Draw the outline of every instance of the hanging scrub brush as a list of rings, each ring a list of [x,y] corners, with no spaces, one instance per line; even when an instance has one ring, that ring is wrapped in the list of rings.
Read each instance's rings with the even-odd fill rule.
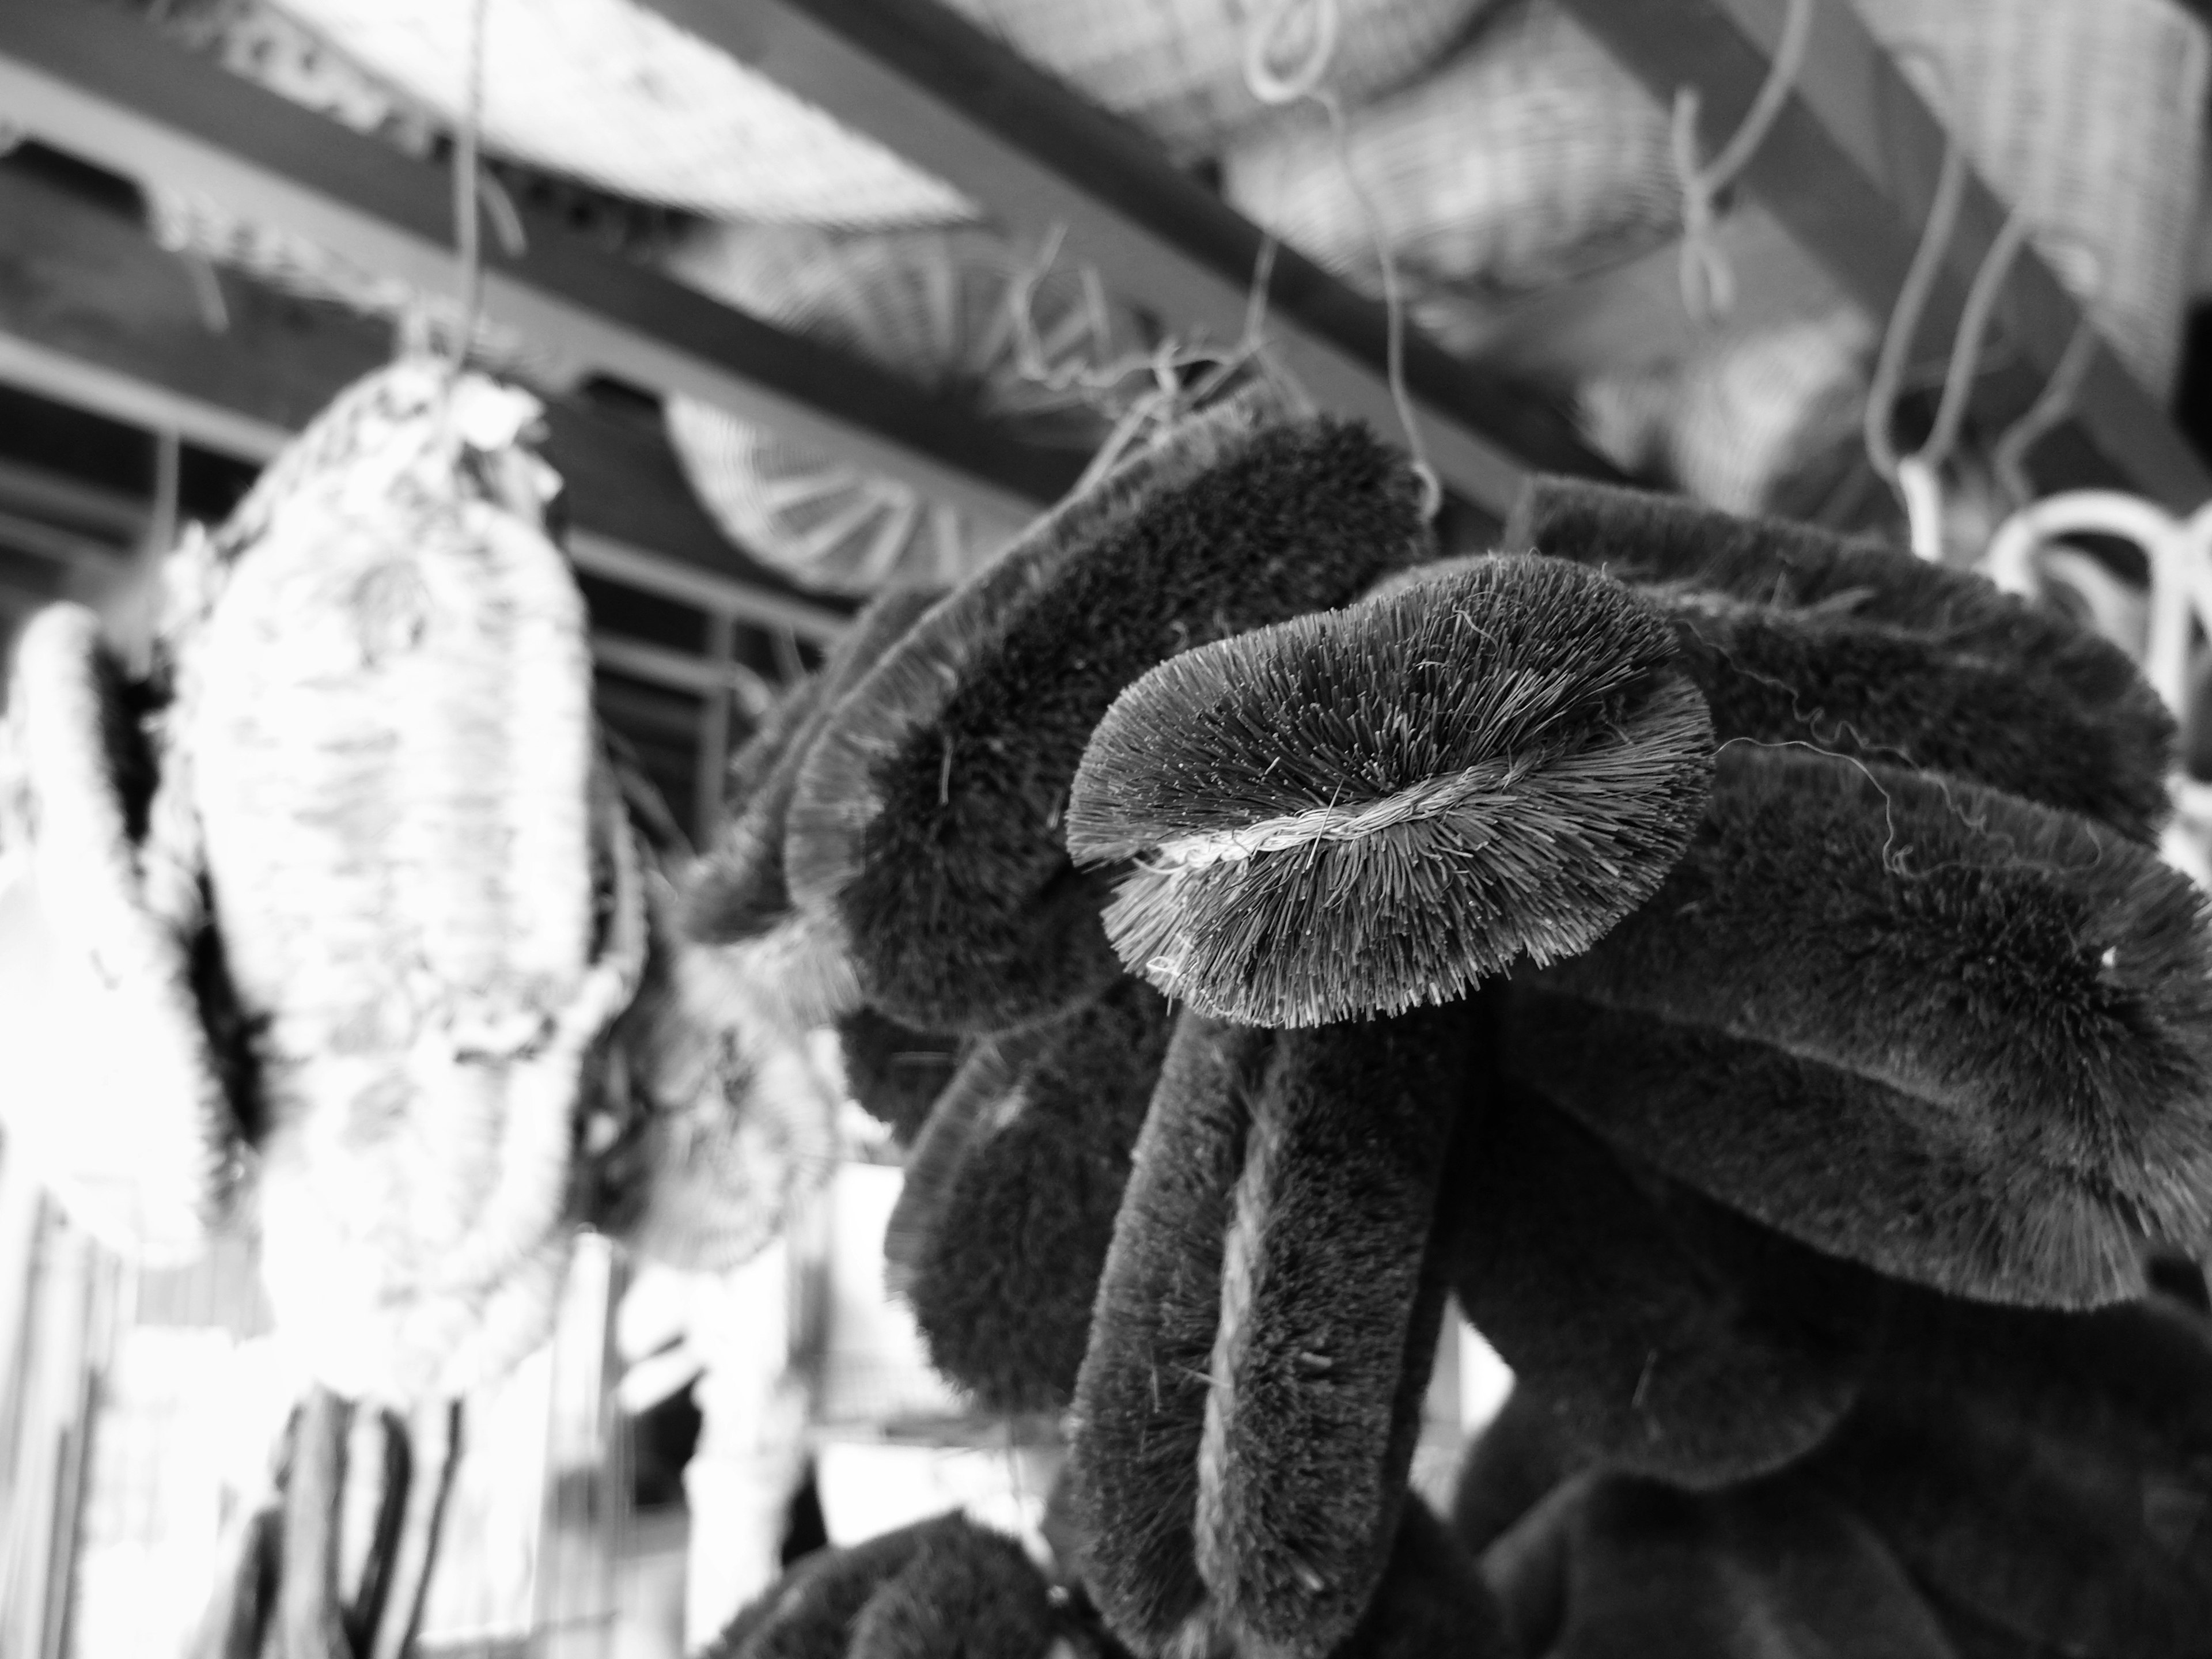
[[[807,1557],[744,1608],[700,1653],[699,1659],[1044,1659],[1066,1621],[1046,1581],[1015,1540],[950,1513],[854,1545],[824,1549]]]
[[[1811,753],[1731,746],[1721,755],[1706,821],[1658,893],[1587,953],[1522,979],[1545,996],[1509,1023],[1510,1066],[1638,1156],[1811,1244],[1905,1278],[1992,1299],[2088,1305],[2142,1293],[2144,1253],[2161,1241],[2201,1255],[2212,1234],[2212,955],[2202,896],[2147,849],[2097,823],[1966,783]]]
[[[1453,1281],[1460,1308],[1514,1370],[1516,1393],[1566,1473],[1596,1465],[1703,1489],[1725,1485],[1782,1468],[1820,1443],[1855,1401],[1881,1337],[1885,1291],[1872,1274],[1821,1255],[1620,1158],[1593,1134],[1521,1086],[1504,1084],[1466,1132],[1443,1198],[1457,1226]]]
[[[1060,823],[1085,740],[1119,691],[1158,662],[1208,641],[1349,601],[1377,577],[1430,551],[1413,471],[1364,428],[1327,420],[1289,420],[1279,397],[1264,385],[1187,422],[1042,520],[1000,559],[936,608],[842,704],[810,757],[792,811],[787,861],[793,894],[835,917],[851,949],[867,1000],[896,1018],[927,1029],[985,1032],[1050,1015],[1109,984],[1119,971],[1096,918],[1104,894],[1071,867]]]
[[[1474,1026],[1455,1009],[1308,1032],[1254,1032],[1186,1013],[1179,1022],[1135,1153],[1078,1381],[1070,1480],[1085,1552],[1081,1574],[1116,1637],[1140,1651],[1217,1641],[1319,1658],[1350,1635],[1370,1606],[1395,1535],[1444,1295],[1445,1254],[1436,1219],[1438,1184],[1468,1079]]]
[[[197,841],[180,803],[181,781],[144,726],[151,694],[129,681],[90,610],[64,603],[33,615],[16,639],[0,758],[0,849],[21,859],[14,884],[0,879],[0,1032],[11,1076],[0,1101],[9,1143],[40,1174],[75,1222],[112,1250],[155,1266],[186,1261],[232,1216],[241,1198],[256,1102],[222,1034],[231,1023],[221,945],[208,924]]]
[[[1616,582],[1562,562],[1528,556],[1487,559],[1339,612],[1300,618],[1170,659],[1122,695],[1091,738],[1068,809],[1068,848],[1083,865],[1133,864],[1105,915],[1121,961],[1173,996],[1216,1015],[1266,1026],[1303,1026],[1449,1000],[1519,959],[1550,962],[1583,949],[1656,889],[1697,821],[1710,765],[1711,726],[1661,617]]]
[[[1856,1409],[1805,1467],[1805,1475],[1845,1498],[1880,1531],[1954,1632],[1961,1652],[2072,1653],[2175,1659],[2201,1652],[2212,1608],[2212,1325],[2201,1314],[2151,1302],[2078,1314],[1980,1306],[1917,1292],[1899,1297],[1891,1339]]]
[[[781,1011],[787,1028],[797,1032],[851,1011],[858,1004],[858,982],[834,930],[794,902],[787,882],[784,860],[787,816],[806,758],[843,696],[939,598],[935,590],[901,586],[881,594],[851,623],[824,664],[781,702],[760,749],[740,755],[740,769],[750,775],[732,778],[732,813],[684,882],[684,931],[692,939],[720,948],[726,969],[754,987],[754,998]]]
[[[1706,694],[1721,740],[1795,741],[1869,760],[1940,770],[2101,820],[2148,843],[2169,811],[2166,782],[2174,733],[2166,711],[2122,651],[2086,629],[1999,592],[1982,578],[1807,526],[1735,516],[1686,501],[1569,479],[1538,478],[1528,484],[1502,535],[1501,544],[1587,563],[1646,591],[1669,612],[1682,642],[1684,667]]]
[[[1064,1410],[1072,1395],[1091,1326],[1092,1307],[1138,1135],[1162,1064],[1172,1023],[1166,1003],[1147,986],[1125,978],[1090,1004],[1046,1025],[981,1042],[931,1115],[911,1158],[886,1244],[894,1287],[912,1309],[931,1364],[988,1410],[1005,1413]]]
[[[969,1041],[916,1031],[865,1006],[841,1018],[835,1026],[847,1095],[889,1129],[902,1146],[913,1146],[936,1100],[949,1085],[971,1048]]]
[[[274,1312],[320,1381],[345,1395],[399,1403],[459,1394],[497,1373],[543,1336],[565,1266],[574,1146],[588,1055],[634,994],[647,943],[639,855],[621,803],[596,751],[584,609],[565,562],[542,527],[555,479],[527,447],[537,404],[477,375],[407,359],[349,388],[271,467],[199,561],[180,565],[177,660],[176,746],[186,761],[218,918],[241,1002],[260,1024],[255,1053],[269,1117],[262,1169],[263,1267]]]

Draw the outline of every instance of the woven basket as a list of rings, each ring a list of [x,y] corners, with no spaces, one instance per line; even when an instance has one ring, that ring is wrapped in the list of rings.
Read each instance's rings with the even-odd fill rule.
[[[1738,514],[1758,514],[1771,506],[1770,491],[1809,456],[1840,437],[1856,442],[1873,343],[1872,329],[1855,309],[1841,308],[1819,318],[1722,332],[1685,360],[1655,371],[1604,377],[1585,383],[1579,392],[1583,424],[1595,445],[1630,473],[1659,477],[1702,501]]]
[[[1224,157],[1222,190],[1232,204],[1315,259],[1373,292],[1381,276],[1358,185],[1371,198],[1376,219],[1412,289],[1463,284],[1505,294],[1534,289],[1668,235],[1680,222],[1680,193],[1669,159],[1668,118],[1650,94],[1552,0],[1533,0],[1490,21],[1468,48],[1425,82],[1347,116],[1348,163],[1326,121],[1311,114],[1271,130]]]
[[[735,306],[868,360],[927,389],[963,398],[987,413],[1019,422],[1026,437],[1085,452],[1106,433],[1114,394],[1093,398],[1024,374],[1011,305],[1033,260],[996,234],[963,230],[841,238],[817,232],[713,228],[677,252],[673,273]],[[758,558],[816,591],[860,595],[893,582],[952,587],[994,556],[1020,527],[926,499],[909,485],[865,473],[818,450],[679,396],[668,402],[668,431],[693,487],[727,534]],[[1036,286],[1029,312],[1047,367],[1058,373],[1107,362],[1129,331],[1080,274],[1059,270]],[[1142,388],[1133,377],[1119,390],[1127,396]]]
[[[1273,121],[1278,112],[1253,96],[1244,76],[1248,44],[1277,9],[1272,0],[1146,0],[1146,3],[1100,3],[1098,0],[949,0],[953,7],[1106,108],[1142,126],[1181,158],[1210,155]],[[1414,79],[1429,69],[1495,0],[1336,0],[1339,28],[1322,84],[1348,103],[1363,103]],[[1315,0],[1304,0],[1285,11],[1267,61],[1282,66],[1303,64],[1314,48]]]
[[[716,217],[869,227],[955,222],[975,216],[966,198],[632,0],[486,0],[481,130],[487,151],[587,180],[620,194]],[[277,0],[283,9],[450,126],[467,110],[473,5],[449,0]]]
[[[261,1184],[264,1269],[273,1308],[321,1382],[343,1394],[400,1403],[457,1394],[493,1375],[543,1335],[568,1251],[563,1217],[586,1056],[634,994],[644,951],[643,891],[632,834],[596,751],[584,609],[565,562],[539,525],[554,480],[524,443],[538,406],[483,378],[414,358],[349,388],[270,469],[178,587],[178,745],[189,759],[218,920],[240,999],[262,1023],[257,1049],[268,1118]]]
[[[0,878],[0,1043],[9,1073],[0,1102],[11,1153],[20,1149],[80,1226],[121,1255],[153,1266],[187,1261],[230,1215],[246,1164],[239,1118],[203,1024],[191,961],[204,926],[195,848],[180,842],[173,777],[156,783],[140,746],[121,672],[100,640],[97,618],[81,605],[56,605],[33,617],[16,641],[5,732],[0,736],[10,777],[5,836],[16,879]]]
[[[640,995],[613,1031],[623,1087],[633,1097],[641,1115],[632,1154],[638,1191],[613,1230],[629,1246],[647,1257],[686,1271],[721,1272],[750,1259],[775,1236],[792,1205],[825,1182],[836,1158],[838,1092],[817,1067],[804,1042],[757,1006],[750,987],[721,971],[719,951],[688,945],[676,934],[674,889],[654,877],[653,956]]]
[[[2034,244],[2091,311],[2118,354],[2154,395],[2166,396],[2176,374],[2198,185],[2208,71],[2208,32],[2195,15],[2168,0],[1856,0],[1869,27],[1960,135],[1969,155],[1992,187],[2029,215]]]

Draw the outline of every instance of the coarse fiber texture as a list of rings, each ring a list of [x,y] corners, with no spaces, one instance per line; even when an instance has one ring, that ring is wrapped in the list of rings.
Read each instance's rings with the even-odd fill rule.
[[[0,1042],[9,1056],[9,1079],[0,1099],[8,1139],[76,1223],[108,1248],[148,1265],[187,1261],[232,1214],[240,1196],[255,1103],[234,1090],[221,1040],[222,949],[208,922],[199,850],[175,765],[167,767],[141,725],[149,697],[127,681],[91,610],[64,603],[38,611],[16,636],[0,747],[0,846],[21,859],[15,872],[0,871]]]
[[[1652,1480],[1613,1474],[1571,1484],[1486,1555],[1483,1565],[1524,1651],[1561,1659],[1823,1659],[1845,1655],[1889,1659],[1955,1659],[1943,1628],[1907,1571],[1864,1519],[1808,1481],[1787,1474],[1714,1492],[1689,1492]]]
[[[1277,394],[1258,390],[1188,422],[1044,520],[1006,556],[939,606],[845,700],[809,759],[792,812],[787,868],[799,902],[832,911],[848,939],[866,1000],[896,1018],[935,1030],[990,1030],[1043,1017],[1109,983],[1121,971],[1097,920],[1103,885],[1070,866],[1061,823],[1084,745],[1118,692],[1164,659],[1210,641],[1351,600],[1380,575],[1431,550],[1410,466],[1364,428],[1324,418],[1281,422]]]
[[[1952,775],[2100,821],[2145,845],[2154,845],[2170,800],[2158,770],[2166,756],[2166,724],[2150,710],[2124,722],[2091,708],[2054,678],[1968,643],[1954,647],[1905,626],[1858,617],[1852,600],[1792,610],[1690,590],[1654,595],[1675,627],[1685,670],[1705,696],[1718,739],[1801,744],[1822,751]]]
[[[1042,1659],[1055,1634],[1055,1613],[1046,1582],[1014,1540],[950,1513],[848,1547],[824,1549],[803,1560],[736,1616],[701,1652],[698,1659]]]
[[[1664,1168],[1832,1250],[1925,1280],[2013,1300],[2087,1305],[2139,1293],[2145,1244],[2161,1238],[2201,1254],[2212,1230],[2212,957],[2202,895],[2147,850],[2096,823],[1965,783],[1814,754],[1734,745],[1722,751],[1706,821],[1660,892],[1584,956],[1526,976],[1534,988],[1781,1053],[1881,1086],[1855,1093],[1855,1109],[1821,1113],[1819,1152],[1771,1126],[1717,1121],[1722,1092],[1677,1114],[1578,1071],[1606,1063],[1577,1048],[1592,1032],[1555,1031],[1518,1062],[1560,1084],[1570,1104]],[[1714,1084],[1715,1048],[1700,1036],[1652,1063],[1658,1073],[1695,1054]],[[1765,1096],[1806,1089],[1802,1069],[1760,1085]],[[1790,1109],[1808,1128],[1813,1110],[1802,1097]],[[2002,1216],[2005,1232],[1994,1242],[1982,1230]]]
[[[1460,1009],[1303,1032],[1261,1034],[1183,1017],[1140,1141],[1078,1382],[1073,1479],[1085,1523],[1084,1575],[1115,1633],[1139,1650],[1214,1635],[1316,1659],[1349,1636],[1370,1602],[1395,1535],[1445,1291],[1436,1196],[1466,1081],[1474,1025]]]
[[[1134,863],[1105,913],[1106,931],[1124,963],[1168,994],[1212,1013],[1261,1026],[1302,1026],[1449,1001],[1522,958],[1545,964],[1582,951],[1656,888],[1697,823],[1711,763],[1711,734],[1702,699],[1680,672],[1666,622],[1620,583],[1564,561],[1526,556],[1491,558],[1346,610],[1297,618],[1170,659],[1121,695],[1089,740],[1067,811],[1067,846],[1080,865]]]
[[[898,586],[881,593],[850,623],[822,666],[781,700],[765,728],[763,752],[740,756],[748,775],[740,781],[733,763],[729,815],[685,882],[685,932],[702,942],[727,945],[769,932],[788,915],[793,907],[784,870],[787,818],[805,760],[838,702],[939,597],[935,590]]]
[[[1522,1659],[1507,1628],[1503,1610],[1481,1577],[1474,1557],[1461,1546],[1441,1520],[1416,1497],[1406,1500],[1387,1566],[1367,1610],[1348,1638],[1330,1653],[1334,1659]]]
[[[835,1023],[847,1094],[873,1117],[888,1127],[902,1146],[913,1146],[933,1105],[957,1072],[968,1047],[967,1041],[914,1030],[865,1006]]]
[[[1567,478],[1536,477],[1527,485],[1501,536],[1501,544],[1596,565],[1626,582],[1681,593],[1695,605],[1686,625],[1732,650],[1715,621],[1724,600],[1790,612],[1814,630],[1849,626],[1865,652],[1883,651],[1893,629],[1924,641],[1959,672],[2012,677],[2032,690],[2013,693],[2012,716],[2036,721],[2055,742],[2081,728],[2100,734],[2085,750],[2044,751],[2039,775],[2025,732],[1967,744],[1936,726],[1935,708],[1916,716],[1910,706],[1877,704],[1870,694],[1829,711],[1831,698],[1852,688],[1830,682],[1852,670],[1840,655],[1828,657],[1814,684],[1791,680],[1786,659],[1748,653],[1738,671],[1789,680],[1792,707],[1821,747],[1864,746],[1869,759],[1887,759],[1881,748],[1904,748],[1914,764],[1961,767],[1963,775],[2103,818],[2135,838],[2150,841],[2166,812],[2165,788],[2174,740],[2172,720],[2123,651],[2069,618],[2001,592],[1983,578],[1813,526],[1732,514],[1680,499]],[[1758,714],[1747,686],[1729,690],[1713,688],[1716,721]],[[1841,727],[1878,717],[1895,728],[1870,727],[1855,739]],[[1772,739],[1803,732],[1723,731]],[[1701,653],[1686,653],[1694,672]]]
[[[1468,1446],[1455,1480],[1449,1518],[1452,1533],[1462,1547],[1480,1554],[1516,1524],[1577,1468],[1580,1460],[1553,1426],[1552,1409],[1529,1382],[1516,1378],[1501,1408]]]
[[[2094,1655],[2100,1659],[2177,1659],[2201,1654],[2212,1619],[2212,1324],[2195,1312],[2145,1302],[2082,1314],[1978,1306],[1920,1293],[1900,1300],[1890,1343],[1858,1408],[1804,1471],[1858,1508],[1942,1606],[2010,1638],[2002,1651]]]
[[[1445,1207],[1461,1218],[1453,1283],[1462,1310],[1512,1368],[1539,1435],[1565,1474],[1593,1464],[1707,1489],[1779,1468],[1820,1443],[1856,1398],[1881,1333],[1882,1289],[1869,1273],[1829,1260],[1620,1159],[1587,1130],[1516,1085],[1506,1084],[1468,1133],[1447,1180]]]
[[[1080,1576],[1111,1630],[1139,1654],[1158,1654],[1206,1599],[1195,1558],[1194,1519],[1200,1455],[1218,1320],[1224,1249],[1245,1153],[1249,1091],[1267,1054],[1267,1036],[1186,1011],[1179,1016],[1143,1128],[1109,1251],[1076,1391],[1076,1430],[1064,1479],[1079,1541]]]
[[[566,561],[543,529],[543,507],[558,483],[527,447],[539,410],[532,398],[442,363],[410,357],[348,389],[271,467],[179,587],[198,580],[204,617],[179,629],[175,744],[188,760],[219,925],[241,1003],[259,1023],[255,1050],[270,1118],[261,1167],[262,1263],[274,1310],[318,1380],[345,1395],[397,1405],[462,1392],[510,1364],[543,1333],[563,1267],[580,1091],[595,1046],[634,994],[647,946],[640,855],[595,740],[585,611]]]
[[[1011,1413],[1064,1410],[1070,1402],[1090,1332],[1092,1307],[1130,1166],[1131,1154],[1158,1079],[1173,1024],[1167,1003],[1146,985],[1126,978],[1091,1003],[1042,1029],[1042,1040],[968,1125],[964,1147],[948,1170],[935,1154],[939,1121],[933,1114],[908,1170],[907,1193],[928,1178],[943,1183],[925,1232],[900,1246],[907,1268],[903,1287],[932,1364],[987,1410]],[[964,1090],[947,1091],[948,1117]]]

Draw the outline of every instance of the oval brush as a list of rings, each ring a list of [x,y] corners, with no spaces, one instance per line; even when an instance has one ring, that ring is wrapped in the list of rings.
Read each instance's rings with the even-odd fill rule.
[[[810,757],[792,812],[788,866],[799,900],[833,911],[851,945],[867,999],[896,1018],[932,1029],[986,1031],[1044,1017],[1109,984],[1120,972],[1097,921],[1103,891],[1070,866],[1060,822],[1069,788],[1091,730],[1120,690],[1163,659],[1219,637],[1352,600],[1380,574],[1431,552],[1415,477],[1401,457],[1363,428],[1326,419],[1282,421],[1276,404],[1241,400],[1190,422],[1041,523],[1011,552],[939,608],[842,704]]]
[[[1856,1396],[1880,1336],[1884,1287],[1869,1273],[1828,1259],[1618,1158],[1596,1136],[1520,1085],[1505,1085],[1468,1132],[1446,1182],[1446,1206],[1459,1218],[1453,1280],[1462,1310],[1508,1362],[1565,1474],[1595,1465],[1706,1489],[1766,1473],[1802,1455],[1832,1430]]]
[[[1262,1026],[1303,1026],[1449,1000],[1522,957],[1547,963],[1585,948],[1656,887],[1695,825],[1710,766],[1711,732],[1702,700],[1681,673],[1664,619],[1620,584],[1571,564],[1532,556],[1497,556],[1338,612],[1303,617],[1171,659],[1122,695],[1091,738],[1068,807],[1069,850],[1086,866],[1134,860],[1105,915],[1121,958],[1165,992],[1208,1012]]]
[[[1070,1480],[1082,1523],[1084,1578],[1115,1634],[1141,1650],[1218,1638],[1252,1650],[1320,1659],[1350,1635],[1368,1607],[1390,1554],[1443,1307],[1446,1263],[1435,1204],[1478,1024],[1458,1008],[1307,1032],[1260,1033],[1183,1017],[1148,1114],[1096,1303],[1091,1343],[1079,1376]]]
[[[1705,823],[1653,899],[1582,956],[1522,976],[1529,987],[1651,1020],[1670,1049],[1646,1054],[1634,1039],[1590,1049],[1594,1030],[1515,1032],[1516,1065],[1569,1085],[1566,1102],[1650,1161],[1817,1245],[1915,1278],[2014,1300],[2087,1305],[2142,1293],[2143,1249],[2160,1238],[2199,1253],[2212,1238],[2212,953],[2203,896],[2147,849],[2093,822],[1957,781],[1808,752],[1733,745],[1721,753]],[[1658,1073],[1689,1057],[1668,1025],[1757,1045],[1880,1085],[1823,1127],[1820,1157],[1787,1151],[1787,1135],[1751,1121],[1774,1088],[1712,1050],[1698,1065],[1711,1087],[1678,1117],[1638,1101]],[[2019,1216],[1994,1259],[1981,1225],[2007,1209]],[[1754,1143],[1784,1148],[1780,1156],[1746,1157]]]
[[[1092,1304],[1129,1170],[1130,1156],[1162,1065],[1171,1024],[1166,1002],[1143,983],[1125,978],[1095,1001],[1047,1027],[1044,1042],[1027,1054],[995,1102],[967,1120],[964,1152],[947,1170],[935,1156],[939,1122],[933,1113],[900,1201],[934,1180],[940,1187],[924,1227],[914,1229],[914,1216],[894,1214],[911,1230],[894,1256],[904,1267],[902,1292],[913,1310],[932,1364],[988,1410],[1008,1413],[1063,1411],[1070,1401],[1090,1329]]]
[[[786,820],[805,758],[842,698],[942,595],[937,589],[897,586],[878,595],[848,625],[821,667],[781,700],[758,734],[760,748],[749,744],[731,766],[730,812],[684,883],[684,931],[700,942],[729,945],[765,933],[789,919],[794,908],[784,867]]]
[[[2212,1326],[2201,1316],[2147,1303],[2075,1314],[1968,1305],[1929,1294],[1899,1297],[1893,1337],[1859,1407],[1804,1472],[1855,1505],[1881,1532],[1953,1626],[1990,1631],[1990,1652],[2114,1654],[2171,1659],[2203,1653],[2212,1606]]]
[[[839,1018],[835,1026],[847,1093],[868,1114],[889,1127],[900,1146],[913,1146],[933,1104],[957,1072],[969,1045],[962,1040],[915,1030],[869,1007],[862,1006]]]
[[[2138,839],[2148,839],[2166,814],[2166,779],[2175,734],[2171,717],[2123,651],[2068,618],[2004,594],[1983,578],[1808,526],[1737,516],[1682,499],[1570,479],[1538,477],[1528,483],[1502,534],[1502,544],[1588,563],[1632,584],[1690,596],[1709,617],[1697,624],[1725,653],[1736,646],[1711,619],[1727,601],[1819,630],[1834,627],[1876,641],[1898,633],[1916,640],[1962,672],[2013,677],[2014,713],[2035,726],[2008,738],[1996,729],[1998,711],[1984,714],[1982,738],[1970,744],[1959,731],[1945,752],[1968,776],[2104,818]],[[1838,690],[1863,691],[1857,711],[1836,710],[1837,721],[1859,720],[1881,692],[1875,661],[1856,671],[1870,677],[1863,688],[1838,685],[1838,674],[1852,672],[1848,654],[1802,682],[1755,650],[1743,659],[1744,670],[1787,680],[1804,709],[1817,709]],[[1889,699],[1888,717],[1925,725],[1921,742],[1942,741],[1945,728],[1934,708],[1916,712],[1899,688]],[[2047,724],[2053,744],[2081,726],[2100,734],[2093,744],[2063,750],[2028,740],[2035,727]],[[1913,763],[1944,765],[1906,744]]]

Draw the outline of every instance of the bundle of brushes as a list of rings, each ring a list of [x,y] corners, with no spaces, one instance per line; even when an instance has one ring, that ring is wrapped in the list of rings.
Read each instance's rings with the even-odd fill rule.
[[[2154,856],[2171,728],[2123,656],[2069,623],[1901,554],[1596,487],[1539,482],[1497,555],[1425,564],[1418,521],[1345,430],[1242,411],[1205,417],[1040,524],[1006,560],[925,613],[823,721],[788,804],[782,857],[793,899],[841,940],[878,1054],[922,1030],[959,1054],[919,1129],[892,1255],[951,1374],[1009,1407],[1060,1398],[1024,1314],[1093,1297],[1073,1389],[1069,1566],[1115,1640],[1134,1653],[1602,1652],[2154,1652],[2212,1588],[2212,1463],[2197,1411],[2157,1401],[2211,1356],[2203,1325],[2149,1309],[2151,1262],[2212,1248],[2212,950],[2203,902]],[[1463,1542],[1407,1497],[1407,1470],[1448,1291],[1521,1378],[1516,1498],[1470,1503]],[[2053,1538],[2112,1528],[2155,1550],[2135,1613],[2020,1527],[1975,1517],[2008,1491]],[[1132,983],[1151,984],[1176,1012],[1142,1113],[1127,1107],[1153,1062],[1063,1064]],[[1079,1152],[1138,1122],[1105,1252],[1037,1221],[1042,1185],[1093,1210]],[[1908,1449],[1972,1417],[1984,1426],[1917,1470]],[[1202,574],[1170,556],[1188,535],[1226,549]],[[1676,1559],[1673,1596],[1630,1593]]]

